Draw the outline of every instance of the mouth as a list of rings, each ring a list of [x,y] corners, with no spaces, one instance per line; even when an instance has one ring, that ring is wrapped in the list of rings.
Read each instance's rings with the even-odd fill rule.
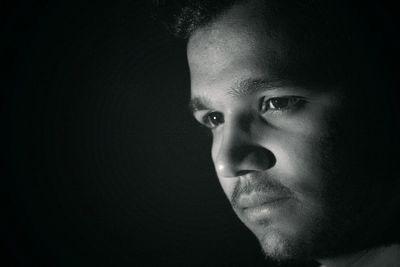
[[[290,196],[286,195],[275,194],[257,193],[253,193],[245,195],[241,195],[237,202],[237,206],[242,209],[251,209],[266,205],[273,205],[284,200],[291,198]]]
[[[273,213],[277,209],[281,207],[290,200],[293,198],[287,195],[266,194],[254,193],[247,195],[243,195],[238,199],[237,206],[242,212],[249,220],[254,222],[265,219]]]

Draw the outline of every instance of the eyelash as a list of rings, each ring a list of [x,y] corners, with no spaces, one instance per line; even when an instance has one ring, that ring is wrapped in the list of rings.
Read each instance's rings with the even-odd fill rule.
[[[223,115],[222,113],[213,111],[214,112],[208,112],[207,115],[206,113],[202,119],[202,124],[208,128],[210,129],[214,129],[219,126],[213,126],[213,123],[210,122],[212,116],[222,116],[219,118],[223,120],[222,121],[220,124],[222,124],[224,122]]]
[[[259,109],[263,114],[267,112],[274,113],[283,113],[293,111],[299,108],[306,103],[305,99],[303,97],[297,96],[285,96],[281,97],[272,97],[267,99],[264,97],[260,100]],[[288,105],[288,107],[281,107],[283,108],[276,107],[280,104],[278,103],[274,103],[274,101],[282,101],[282,100],[287,102],[282,103]]]
[[[295,110],[301,108],[306,102],[304,98],[299,96],[285,96],[281,97],[272,97],[268,98],[264,97],[260,99],[259,109],[262,114],[269,112],[277,115]],[[213,111],[204,115],[202,119],[202,124],[206,127],[212,130],[216,128],[225,121],[221,112]],[[291,106],[289,107],[278,108],[276,106],[274,110],[270,107],[279,104],[277,103],[273,104],[273,101],[283,101],[281,100],[287,101],[287,105]],[[220,120],[216,125],[210,121],[212,119]],[[266,104],[270,106],[265,109]],[[214,116],[214,118],[211,117]]]

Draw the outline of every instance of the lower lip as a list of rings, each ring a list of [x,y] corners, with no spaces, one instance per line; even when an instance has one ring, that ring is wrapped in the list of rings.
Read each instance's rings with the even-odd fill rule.
[[[258,206],[252,207],[247,208],[243,209],[243,212],[249,220],[255,222],[260,220],[264,220],[271,215],[273,211],[279,208],[287,202],[290,198],[280,198],[263,204]]]

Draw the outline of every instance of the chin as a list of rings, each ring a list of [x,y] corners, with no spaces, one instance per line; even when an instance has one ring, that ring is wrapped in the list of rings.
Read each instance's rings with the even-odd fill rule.
[[[276,216],[268,218],[262,222],[254,223],[244,220],[245,224],[253,233],[257,238],[266,257],[278,262],[282,262],[301,261],[311,259],[319,246],[323,246],[322,242],[315,243],[316,240],[324,241],[318,237],[324,236],[325,230],[322,226],[321,215],[317,212],[307,212],[289,209],[290,210],[282,210],[273,214]]]
[[[298,259],[303,259],[308,258],[307,251],[307,246],[306,242],[297,237],[284,232],[281,230],[272,228],[267,230],[259,239],[262,249],[266,257],[275,261],[279,262],[294,261]]]
[[[345,233],[342,228],[336,228],[331,226],[327,221],[322,218],[308,214],[308,219],[307,216],[293,220],[286,218],[286,220],[271,220],[265,223],[253,224],[247,224],[248,228],[253,232],[259,241],[264,255],[268,258],[279,263],[285,263],[300,262],[320,258],[326,255],[336,254],[337,250],[337,244],[341,248],[347,247],[349,242],[345,242],[347,235],[343,236],[339,233]]]

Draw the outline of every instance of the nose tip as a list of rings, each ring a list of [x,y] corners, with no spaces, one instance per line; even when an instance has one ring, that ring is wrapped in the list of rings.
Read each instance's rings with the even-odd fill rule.
[[[275,163],[275,158],[271,151],[263,147],[259,146],[249,146],[245,147],[234,147],[227,151],[222,151],[218,156],[215,161],[215,165],[216,169],[218,175],[222,177],[235,177],[246,174],[246,173],[256,171],[263,171],[268,169],[272,167]]]

